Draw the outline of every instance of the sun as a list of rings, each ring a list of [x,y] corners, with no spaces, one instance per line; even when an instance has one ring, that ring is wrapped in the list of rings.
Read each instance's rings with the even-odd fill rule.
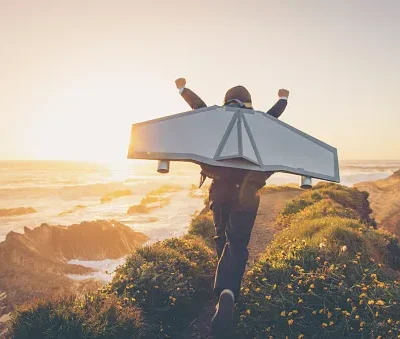
[[[50,96],[47,102],[42,104],[35,109],[40,113],[31,121],[24,137],[24,141],[32,151],[34,159],[62,160],[119,161],[127,158],[132,123],[139,118],[132,109],[131,96],[120,94],[127,90],[120,82],[118,88],[102,87],[92,81],[69,87]],[[139,105],[139,112],[144,111]]]

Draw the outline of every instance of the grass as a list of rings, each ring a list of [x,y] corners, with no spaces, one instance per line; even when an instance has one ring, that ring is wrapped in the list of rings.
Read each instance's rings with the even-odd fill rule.
[[[400,293],[400,282],[392,277],[393,270],[400,268],[394,259],[400,249],[395,238],[374,229],[374,221],[369,217],[370,209],[366,193],[338,185],[323,184],[289,202],[278,218],[283,230],[275,238],[261,258],[247,274],[244,280],[238,315],[239,328],[246,337],[259,338],[281,338],[287,336],[291,338],[397,338],[399,329]]]
[[[261,194],[268,194],[280,192],[298,191],[302,191],[298,184],[297,184],[291,183],[293,184],[279,185],[267,185],[260,189],[259,192]]]
[[[206,214],[200,214],[196,216],[192,217],[191,223],[189,227],[188,234],[190,235],[199,237],[204,240],[207,246],[214,249],[214,239],[215,233],[213,219],[212,214],[209,210]]]
[[[239,338],[397,338],[400,332],[400,282],[397,278],[399,266],[400,250],[397,238],[391,234],[376,230],[374,220],[370,218],[368,194],[339,185],[321,184],[290,201],[280,214],[278,220],[282,228],[260,258],[249,270],[244,277],[241,294],[235,315],[239,325]],[[141,338],[178,338],[200,312],[204,304],[212,298],[211,291],[216,261],[212,250],[207,245],[212,245],[213,229],[211,215],[206,213],[193,217],[187,237],[169,239],[135,250],[117,270],[113,281],[96,294],[89,295],[82,299],[62,299],[57,302],[42,302],[18,311],[14,316],[12,331],[18,338],[33,338],[37,332],[39,337],[116,338],[130,337]]]
[[[81,299],[74,297],[35,302],[17,310],[11,324],[11,333],[14,338],[141,338],[177,338],[206,302],[211,299],[212,276],[216,264],[212,250],[207,247],[201,239],[186,236],[182,238],[173,238],[138,249],[127,258],[124,264],[117,269],[113,281],[96,293],[89,294]]]
[[[14,339],[65,338],[121,338],[125,337],[146,338],[146,327],[142,320],[141,312],[136,306],[125,305],[121,299],[113,295],[90,294],[85,296],[82,300],[75,297],[65,297],[53,300],[42,301],[38,301],[21,308],[14,314],[11,326],[10,334]]]

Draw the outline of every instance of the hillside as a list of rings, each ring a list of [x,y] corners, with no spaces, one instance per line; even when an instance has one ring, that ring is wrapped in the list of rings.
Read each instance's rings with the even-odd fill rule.
[[[10,232],[4,241],[0,243],[0,265],[1,269],[0,284],[0,315],[5,314],[10,311],[17,305],[38,298],[47,298],[58,295],[95,290],[100,286],[98,282],[89,279],[78,282],[68,278],[68,274],[81,275],[91,273],[92,269],[79,265],[68,264],[70,259],[89,260],[101,260],[109,258],[118,258],[124,256],[136,247],[147,241],[148,237],[120,223],[99,220],[92,222],[85,222],[67,227],[63,226],[52,226],[44,224],[33,229],[25,228],[23,234]]]
[[[353,185],[355,188],[369,192],[369,198],[373,212],[373,216],[376,220],[378,224],[378,227],[392,232],[398,236],[400,236],[400,169],[388,178],[370,182],[364,182]]]
[[[243,281],[242,295],[235,310],[235,318],[239,327],[228,338],[249,338],[398,338],[400,322],[400,282],[399,278],[400,250],[397,237],[374,228],[367,193],[340,185],[324,183],[304,192],[277,192],[263,195],[250,247],[252,260]],[[113,281],[98,292],[86,295],[84,299],[74,297],[29,304],[14,314],[11,330],[15,338],[39,337],[45,333],[78,338],[209,338],[208,327],[216,303],[211,291],[216,264],[214,250],[206,245],[212,242],[212,223],[210,214],[205,212],[193,219],[186,237],[169,239],[136,250],[116,272]]]

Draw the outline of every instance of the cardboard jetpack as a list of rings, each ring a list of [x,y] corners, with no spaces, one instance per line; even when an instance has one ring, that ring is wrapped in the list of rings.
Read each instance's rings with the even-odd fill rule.
[[[128,159],[141,159],[158,160],[158,172],[163,173],[169,172],[169,161],[180,161],[257,171],[276,172],[282,172],[301,175],[301,187],[310,188],[312,178],[335,182],[340,182],[337,149],[263,112],[235,107],[215,105],[144,122],[133,124],[128,154]]]

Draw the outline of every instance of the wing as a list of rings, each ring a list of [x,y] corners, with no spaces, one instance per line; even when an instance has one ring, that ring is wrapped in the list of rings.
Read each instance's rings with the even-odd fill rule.
[[[339,175],[337,153],[336,149],[265,113],[251,110],[232,107],[213,106],[132,125],[131,141],[127,158],[162,160],[188,161],[216,166],[239,168],[258,171],[283,172],[308,176],[331,181],[339,182]]]
[[[129,149],[128,158],[153,159],[178,160],[201,160],[213,159],[225,131],[230,123],[235,112],[221,109],[223,108],[216,106],[212,106],[166,117],[137,124],[132,125],[131,141]]]

